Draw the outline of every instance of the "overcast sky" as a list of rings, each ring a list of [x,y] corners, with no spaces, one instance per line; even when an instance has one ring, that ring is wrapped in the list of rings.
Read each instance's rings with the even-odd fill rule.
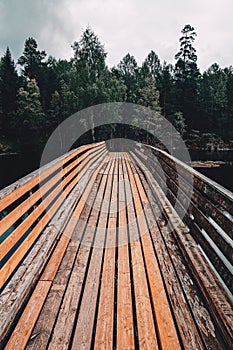
[[[25,39],[31,36],[37,40],[40,50],[45,49],[48,54],[60,58],[70,58],[73,53],[70,46],[75,40],[79,40],[82,32],[89,24],[103,44],[108,53],[107,62],[110,67],[117,64],[128,52],[134,56],[139,64],[144,60],[148,53],[153,49],[161,59],[174,64],[174,56],[179,49],[179,42],[180,32],[185,24],[191,24],[195,29],[198,35],[195,44],[198,56],[198,64],[201,70],[207,69],[212,63],[217,62],[223,67],[233,65],[233,0],[0,0],[0,54],[2,55],[8,44],[16,60],[22,53]]]

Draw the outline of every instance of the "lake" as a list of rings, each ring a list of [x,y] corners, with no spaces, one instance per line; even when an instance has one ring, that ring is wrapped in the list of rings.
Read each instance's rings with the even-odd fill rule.
[[[205,168],[198,167],[193,169],[195,169],[204,175],[217,182],[228,189],[233,192],[233,151],[216,151],[190,150],[190,156],[192,160],[211,161],[222,161],[226,163],[219,167]]]
[[[221,160],[227,163],[219,167],[207,168],[194,168],[198,171],[225,187],[233,192],[233,151],[214,151],[210,152],[206,151],[197,150],[189,152],[192,160],[209,160],[216,161]],[[29,153],[26,155],[0,155],[0,189],[5,187],[27,174],[38,168],[40,164],[40,154],[36,153]]]

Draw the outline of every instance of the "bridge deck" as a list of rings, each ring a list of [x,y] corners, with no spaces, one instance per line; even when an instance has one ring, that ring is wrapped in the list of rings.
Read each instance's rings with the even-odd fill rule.
[[[145,173],[129,153],[106,153],[105,157],[95,170],[81,198],[73,209],[72,213],[30,297],[27,301],[4,349],[115,349],[225,349],[224,341],[208,308],[207,303],[176,237],[168,229],[164,213],[160,213],[158,204],[159,192],[155,195],[148,185]],[[189,236],[181,224],[179,235]],[[188,236],[190,247],[195,245]],[[173,214],[171,208],[167,208],[167,213]],[[170,223],[177,221],[174,216]]]

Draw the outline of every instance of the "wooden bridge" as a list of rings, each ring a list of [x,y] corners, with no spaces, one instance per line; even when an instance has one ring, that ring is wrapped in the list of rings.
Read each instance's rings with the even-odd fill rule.
[[[232,338],[232,281],[233,197],[231,193],[161,150],[138,144],[133,152],[109,152],[104,142],[80,147],[0,191],[1,274],[0,278],[1,294],[0,301],[1,349],[49,349],[53,350],[62,349],[158,349],[162,350],[191,349],[233,349]],[[183,218],[182,212],[188,202],[188,210]],[[188,194],[192,185],[191,202]],[[155,163],[155,155],[159,162]]]

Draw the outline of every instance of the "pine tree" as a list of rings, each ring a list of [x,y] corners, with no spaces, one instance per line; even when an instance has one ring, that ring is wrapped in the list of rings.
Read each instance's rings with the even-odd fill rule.
[[[83,33],[79,42],[75,42],[72,46],[74,53],[73,65],[74,65],[73,73],[75,80],[75,84],[73,83],[73,88],[77,95],[80,103],[78,108],[82,109],[98,103],[102,102],[99,93],[97,86],[99,82],[107,72],[107,67],[105,61],[107,55],[104,49],[104,47],[100,42],[98,38],[91,29],[89,26]]]
[[[45,117],[43,113],[41,104],[40,99],[40,92],[37,84],[35,79],[31,79],[27,84],[26,90],[21,87],[18,92],[17,99],[18,97],[18,106],[16,114],[16,125],[14,126],[18,128],[18,139],[20,144],[20,148],[24,150],[31,146],[36,147],[40,146],[41,142],[43,138],[43,128],[45,124]]]
[[[0,125],[2,129],[3,134],[7,135],[12,132],[12,123],[13,115],[16,109],[16,98],[18,87],[19,81],[17,73],[15,67],[14,61],[12,60],[11,53],[8,46],[5,55],[1,58],[0,73],[0,92],[1,110],[0,114],[1,118],[1,122]]]
[[[196,34],[193,27],[190,25],[185,25],[181,32],[182,32],[182,36],[180,39],[180,51],[174,56],[177,61],[175,68],[176,94],[176,109],[183,113],[188,125],[189,129],[194,128],[197,121],[195,120],[197,113],[197,87],[199,74],[200,74],[196,63],[197,59],[196,50],[193,46],[193,42],[195,41]]]
[[[29,37],[25,42],[24,50],[23,54],[18,60],[18,64],[22,66],[22,72],[25,78],[30,79],[28,80],[35,79],[38,83],[41,70],[41,68],[44,64],[43,60],[44,60],[46,56],[46,52],[37,50],[38,46],[38,45],[35,39],[31,37]]]
[[[173,70],[174,70],[172,65],[165,62],[164,63],[161,71],[159,84],[160,96],[160,103],[162,111],[162,113],[165,118],[169,115],[174,114],[175,108],[175,100],[176,98],[174,89]]]
[[[144,115],[142,121],[147,132],[146,139],[146,143],[149,144],[149,132],[153,133],[158,130],[158,119],[160,118],[160,114],[161,110],[159,103],[159,92],[156,86],[155,78],[151,77],[147,77],[145,81],[145,86],[141,89],[140,90],[140,101],[139,99],[140,104],[146,107],[148,107],[144,109]]]
[[[124,84],[126,87],[126,101],[129,102],[136,103],[138,102],[139,82],[139,69],[136,61],[134,57],[129,54],[127,54],[120,62],[117,66],[112,69],[113,74],[115,75],[117,79],[122,80]]]
[[[156,86],[156,83],[154,78],[153,77],[149,77],[145,79],[145,86],[141,89],[140,90],[140,99],[139,101],[143,106],[148,107],[153,110],[159,113],[161,112],[161,109],[159,103],[159,92]]]
[[[157,86],[159,86],[160,78],[162,70],[162,66],[158,56],[154,51],[151,51],[146,58],[142,65],[140,72],[140,77],[142,81],[142,82],[147,78],[151,77],[155,79]]]

